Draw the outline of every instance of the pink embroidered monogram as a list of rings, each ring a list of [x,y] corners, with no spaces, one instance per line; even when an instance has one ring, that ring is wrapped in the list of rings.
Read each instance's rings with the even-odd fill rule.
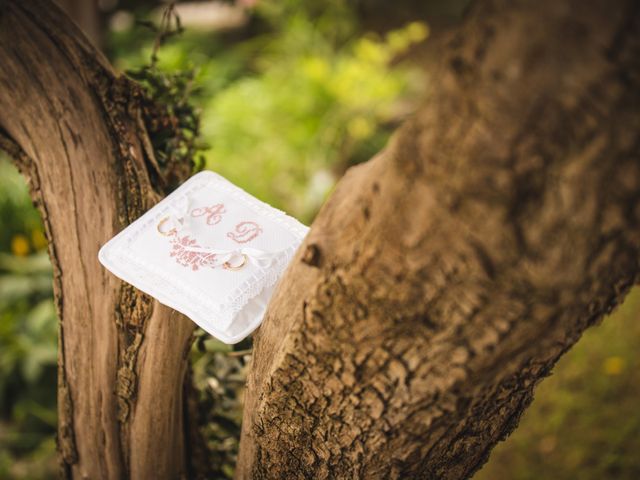
[[[256,222],[248,221],[238,223],[235,228],[235,232],[228,232],[226,236],[230,238],[234,241],[241,244],[246,243],[252,240],[262,233],[262,229]]]
[[[222,218],[222,214],[226,212],[224,204],[216,204],[209,207],[194,208],[191,212],[191,216],[195,218],[207,215],[206,216],[206,223],[211,226],[215,225],[220,222]]]

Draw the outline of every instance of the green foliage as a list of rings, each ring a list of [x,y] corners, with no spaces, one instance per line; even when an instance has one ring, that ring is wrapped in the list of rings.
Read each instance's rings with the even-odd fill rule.
[[[213,146],[206,154],[207,166],[241,185],[259,197],[287,210],[306,221],[310,220],[319,207],[336,178],[350,165],[368,159],[384,146],[392,128],[404,113],[397,102],[410,86],[410,71],[399,68],[389,69],[389,62],[416,41],[424,39],[427,29],[421,24],[415,24],[380,39],[372,35],[354,39],[338,46],[302,10],[288,18],[283,30],[262,40],[263,49],[254,61],[256,72],[239,79],[207,101],[203,114],[203,131]]]
[[[193,79],[193,72],[189,71],[171,73],[163,72],[152,65],[142,67],[136,70],[130,70],[126,73],[144,87],[143,101],[143,114],[156,159],[161,169],[167,170],[176,165],[188,165],[197,164],[201,166],[205,159],[197,154],[207,146],[200,142],[200,119],[199,112],[190,102],[190,90]]]
[[[17,172],[14,166],[9,163],[0,152],[0,226],[0,251],[11,251],[12,247],[17,247],[19,253],[25,254],[43,247],[47,243],[43,239],[41,221],[29,198],[27,187],[23,179]],[[20,240],[16,241],[17,234]]]
[[[187,71],[195,89],[190,95],[202,110],[202,135],[210,147],[205,153],[206,165],[260,198],[290,212],[305,221],[310,221],[336,180],[348,166],[368,159],[383,147],[394,127],[413,107],[408,101],[403,101],[422,86],[422,76],[416,69],[392,64],[413,45],[424,40],[428,33],[427,26],[417,22],[383,36],[362,33],[352,9],[345,1],[311,2],[300,8],[299,1],[277,2],[259,2],[253,21],[260,26],[258,34],[225,45],[224,37],[193,33],[187,34],[177,42],[166,43],[158,53],[153,73]],[[124,51],[125,37],[140,36],[135,30],[115,36],[113,47],[118,53],[120,66],[129,69],[141,58],[154,55],[154,48],[148,47],[135,51]],[[134,75],[145,80],[149,69],[139,69]]]
[[[0,158],[0,214],[2,218],[2,238],[0,249],[0,478],[17,477],[42,477],[48,470],[39,468],[36,460],[50,461],[55,447],[52,436],[56,426],[56,388],[57,328],[55,311],[52,298],[52,271],[47,255],[42,249],[46,245],[38,215],[30,202],[25,182],[18,173],[4,158]]]
[[[194,385],[199,393],[199,417],[201,421],[201,430],[206,441],[213,478],[232,480],[238,453],[242,416],[242,397],[250,351],[246,349],[250,344],[249,340],[233,346],[226,345],[209,336],[206,332],[199,330],[196,346],[191,353]]]
[[[159,168],[165,173],[177,171],[182,172],[189,171],[197,162],[200,168],[204,162],[203,156],[196,158],[198,153],[206,147],[200,140],[200,112],[192,105],[190,100],[194,74],[193,70],[164,71],[158,68],[158,50],[167,40],[183,32],[179,18],[174,11],[174,5],[170,4],[163,13],[161,24],[158,28],[151,22],[139,22],[148,28],[156,35],[149,63],[126,71],[128,76],[136,80],[142,88],[141,94],[142,112],[145,123]],[[168,181],[174,185],[181,177],[177,175]]]

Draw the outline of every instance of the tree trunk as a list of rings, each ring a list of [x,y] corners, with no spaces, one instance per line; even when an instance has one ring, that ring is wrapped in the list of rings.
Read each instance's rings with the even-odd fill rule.
[[[102,21],[98,4],[99,0],[55,0],[58,4],[82,31],[87,38],[99,49],[103,43],[103,28]]]
[[[478,3],[463,26],[442,49],[442,66],[433,74],[429,99],[378,157],[349,171],[315,220],[310,233],[279,286],[256,338],[246,400],[238,478],[466,478],[485,462],[492,447],[514,429],[537,384],[589,326],[594,325],[617,304],[640,275],[640,14],[637,1],[535,1],[489,0]]]
[[[116,279],[97,262],[98,248],[162,197],[158,185],[171,176],[186,176],[185,168],[170,172],[157,171],[138,105],[139,90],[127,79],[115,75],[109,65],[56,6],[43,0],[0,1],[0,146],[10,153],[28,179],[33,198],[42,215],[54,270],[54,289],[59,320],[58,443],[64,475],[76,478],[177,478],[188,473],[188,455],[185,436],[182,387],[194,323]]]

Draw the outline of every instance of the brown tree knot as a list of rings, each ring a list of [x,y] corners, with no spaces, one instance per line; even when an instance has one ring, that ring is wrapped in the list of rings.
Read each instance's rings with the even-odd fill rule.
[[[317,244],[311,244],[307,245],[305,250],[302,256],[302,262],[310,266],[315,267],[319,267],[321,258],[321,253],[320,249]]]

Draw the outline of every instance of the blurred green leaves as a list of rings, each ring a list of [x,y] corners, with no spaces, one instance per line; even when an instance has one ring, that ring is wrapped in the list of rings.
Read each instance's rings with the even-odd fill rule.
[[[0,158],[0,214],[2,218],[2,237],[0,241],[0,453],[0,477],[43,477],[49,470],[50,464],[44,470],[33,463],[33,458],[51,460],[55,446],[52,437],[56,427],[56,393],[57,321],[52,296],[52,270],[47,254],[43,249],[46,245],[39,216],[31,204],[24,180],[5,158]]]
[[[372,35],[350,41],[338,47],[334,46],[329,38],[316,29],[315,22],[299,13],[288,20],[278,36],[264,39],[265,48],[255,60],[256,72],[239,79],[206,102],[203,113],[203,131],[213,147],[206,153],[207,166],[243,186],[254,194],[306,221],[310,221],[335,181],[348,166],[368,159],[383,147],[392,129],[407,112],[400,102],[404,94],[418,87],[410,81],[420,76],[417,72],[401,68],[390,68],[390,62],[417,40],[423,40],[427,34],[425,25],[415,24],[382,38]],[[407,38],[401,48],[395,47],[389,38]],[[418,29],[423,35],[414,35]]]
[[[15,405],[15,392],[10,390],[17,385],[34,385],[39,382],[47,367],[54,367],[56,362],[56,320],[52,297],[52,269],[47,255],[43,250],[27,255],[30,250],[45,246],[29,243],[25,230],[30,229],[42,235],[37,213],[31,206],[24,181],[6,159],[0,159],[1,183],[0,205],[3,213],[3,233],[13,241],[7,241],[0,252],[0,373],[0,411],[5,413]],[[39,241],[39,236],[33,236]]]
[[[160,71],[174,72],[178,70],[192,72],[194,103],[200,106],[203,141],[211,147],[205,151],[206,166],[228,178],[251,193],[307,222],[311,220],[335,182],[349,166],[369,159],[383,147],[393,129],[415,107],[411,100],[425,83],[422,72],[397,61],[413,46],[426,39],[429,30],[424,23],[414,22],[401,29],[383,35],[363,33],[352,8],[348,2],[337,0],[325,2],[288,0],[284,2],[261,1],[253,13],[248,35],[230,35],[187,32],[179,41],[166,44],[159,53],[157,66]],[[145,35],[135,28],[114,35],[112,46],[120,67],[130,69],[138,62],[152,55],[152,47],[132,48],[132,39]]]
[[[226,345],[211,337],[200,329],[193,349],[191,353],[192,377],[199,396],[199,417],[201,421],[201,431],[207,444],[208,454],[214,478],[221,479],[232,479],[237,458],[243,409],[243,393],[250,351],[245,349],[250,342],[244,341],[237,345]]]
[[[47,244],[42,241],[42,228],[38,212],[34,209],[28,194],[27,186],[24,180],[18,173],[15,168],[0,152],[0,226],[0,252],[10,251],[17,246],[19,253],[26,254],[36,248],[41,248]],[[32,240],[35,240],[36,245],[31,244]]]

